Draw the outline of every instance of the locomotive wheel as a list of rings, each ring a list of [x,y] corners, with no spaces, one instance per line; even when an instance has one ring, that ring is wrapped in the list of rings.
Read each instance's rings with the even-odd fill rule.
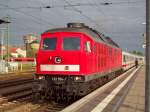
[[[43,95],[45,98],[45,100],[50,101],[51,101],[52,97],[52,90],[50,89],[45,89],[45,94]]]

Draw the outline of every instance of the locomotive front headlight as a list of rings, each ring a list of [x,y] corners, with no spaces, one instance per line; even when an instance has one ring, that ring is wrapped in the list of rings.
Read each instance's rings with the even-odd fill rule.
[[[82,79],[82,77],[78,76],[76,76],[75,79],[75,81],[81,81]]]
[[[44,80],[45,78],[45,76],[39,76],[38,79],[40,80]]]

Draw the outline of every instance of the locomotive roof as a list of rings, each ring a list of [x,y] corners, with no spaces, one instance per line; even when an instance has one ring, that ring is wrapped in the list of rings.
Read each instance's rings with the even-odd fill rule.
[[[113,41],[112,40],[112,39],[104,37],[104,35],[100,33],[95,30],[88,27],[77,27],[79,28],[75,27],[68,27],[70,28],[67,27],[65,28],[61,28],[51,29],[44,32],[44,33],[48,33],[49,31],[49,33],[60,32],[78,32],[83,33],[89,36],[91,37],[89,38],[93,38],[95,41],[104,43],[111,46],[117,48],[121,48]]]

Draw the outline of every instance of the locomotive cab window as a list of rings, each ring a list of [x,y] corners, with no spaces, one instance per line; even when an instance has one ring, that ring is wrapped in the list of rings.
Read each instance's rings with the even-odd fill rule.
[[[87,41],[86,43],[85,41],[84,48],[86,52],[91,52],[91,48],[90,41]]]
[[[43,39],[42,48],[40,49],[45,50],[55,50],[56,48],[57,38],[45,38]]]
[[[64,37],[63,40],[62,46],[63,50],[80,50],[80,38],[72,37]]]

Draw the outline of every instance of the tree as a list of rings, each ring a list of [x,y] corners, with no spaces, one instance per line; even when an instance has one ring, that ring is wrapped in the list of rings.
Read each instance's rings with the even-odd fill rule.
[[[136,50],[130,52],[130,53],[141,56],[143,56],[143,53],[139,51],[134,51]]]

